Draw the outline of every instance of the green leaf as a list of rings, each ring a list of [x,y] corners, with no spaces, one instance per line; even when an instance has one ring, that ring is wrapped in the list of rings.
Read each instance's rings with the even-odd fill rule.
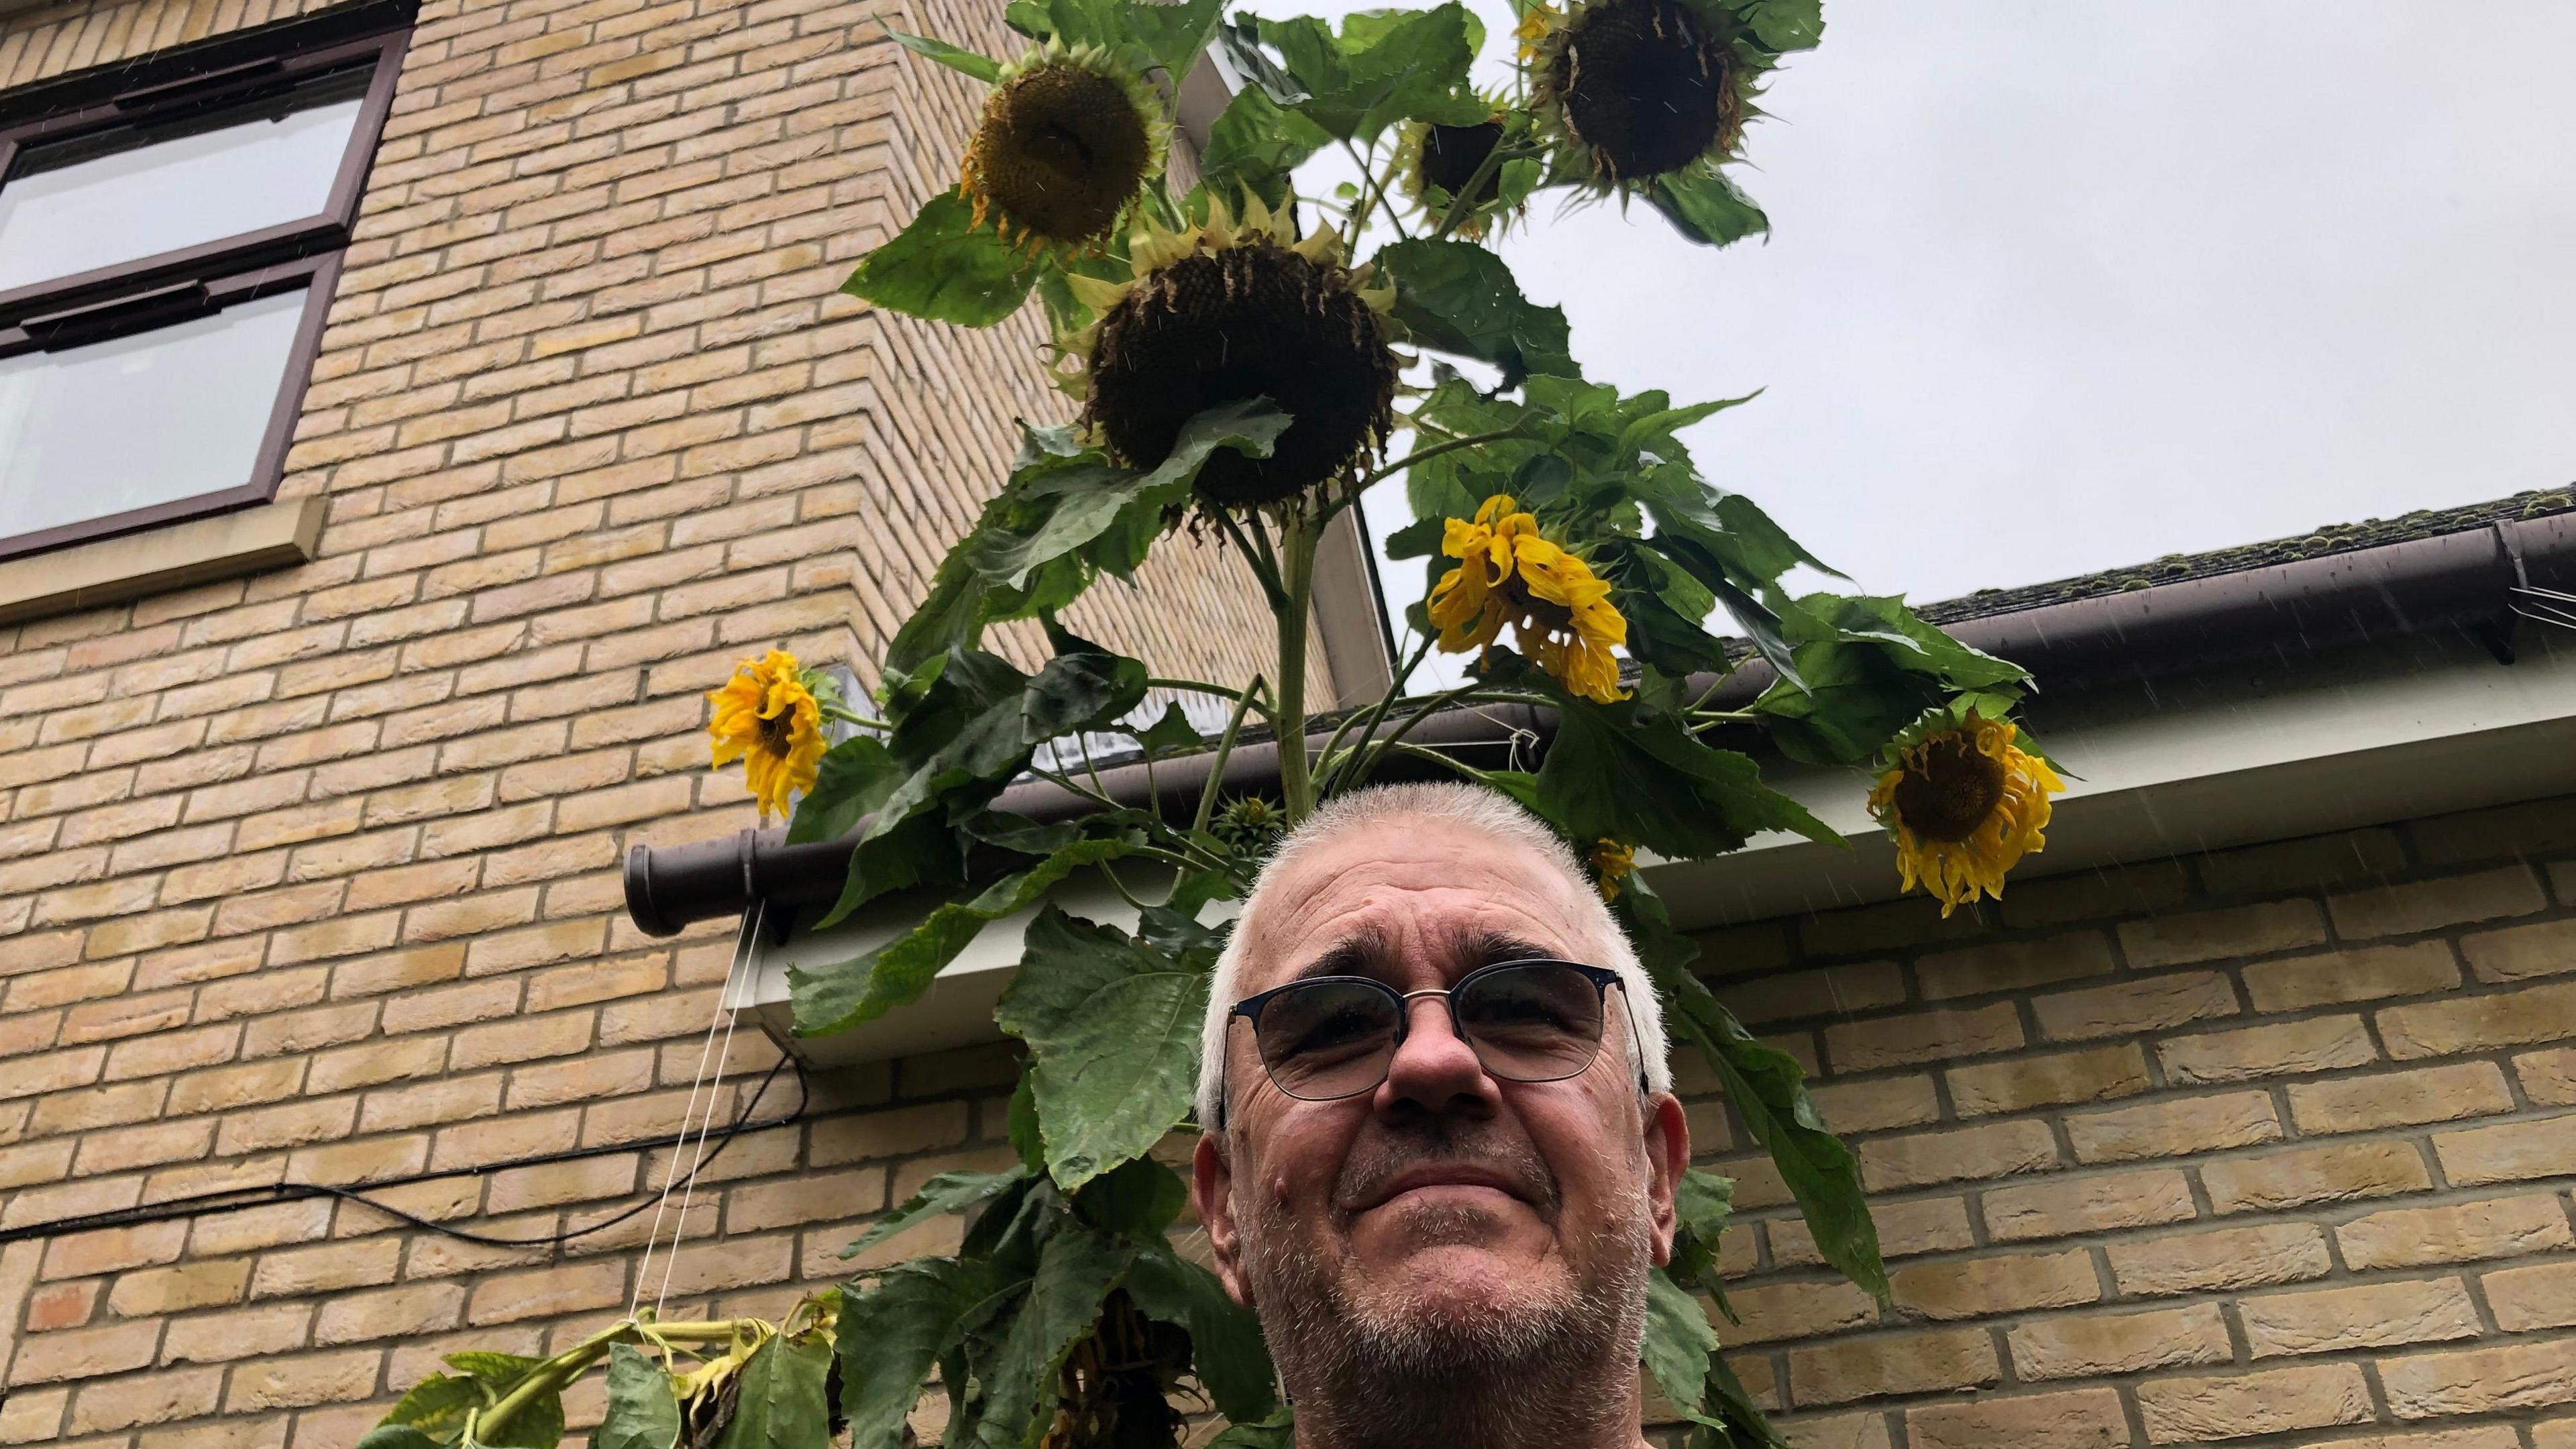
[[[489,1449],[557,1449],[565,1429],[565,1419],[560,1392],[549,1390],[527,1399],[495,1430],[479,1422],[475,1425],[470,1441]]]
[[[1032,1444],[1055,1397],[1057,1376],[1068,1352],[1098,1318],[1103,1302],[1124,1276],[1138,1249],[1134,1244],[1076,1228],[1064,1228],[1046,1240],[1027,1295],[984,1376],[986,1399],[980,1437],[985,1444],[998,1446]]]
[[[675,1449],[681,1426],[680,1412],[671,1376],[651,1357],[628,1343],[611,1344],[606,1379],[606,1411],[592,1438],[592,1449]]]
[[[1635,700],[1608,705],[1567,697],[1559,702],[1559,730],[1536,777],[1541,811],[1573,840],[1609,838],[1675,858],[1699,858],[1731,851],[1762,830],[1789,830],[1820,841],[1839,843],[1840,837],[1791,799],[1761,783],[1759,768],[1748,756],[1703,745],[1668,714],[1644,711]]]
[[[1223,0],[1179,0],[1175,3],[1135,3],[1117,5],[1125,30],[1166,69],[1175,85],[1190,71],[1198,56],[1209,45],[1222,15]]]
[[[1716,1442],[1715,1449],[1792,1449],[1791,1445],[1774,1429],[1731,1366],[1721,1355],[1708,1359],[1708,1375],[1702,1411],[1714,1410],[1714,1416],[1700,1419],[1728,1437]],[[1695,1436],[1693,1449],[1705,1449],[1707,1441]]]
[[[1236,1422],[1210,1442],[1208,1449],[1293,1449],[1295,1438],[1293,1414],[1283,1405],[1276,1413],[1256,1423]]]
[[[1045,7],[1034,0],[1010,0],[1004,11],[1003,18],[1005,25],[1020,34],[1036,40],[1045,40],[1054,34],[1053,22]]]
[[[897,31],[888,26],[888,33],[899,45],[990,85],[999,83],[1002,67],[1001,63],[981,54],[941,41]]]
[[[1256,85],[1239,90],[1211,126],[1209,146],[1201,159],[1202,179],[1209,190],[1238,206],[1243,193],[1255,194],[1275,210],[1288,204],[1293,170],[1334,138],[1300,113],[1282,108],[1267,91]]]
[[[840,1251],[840,1258],[849,1259],[928,1220],[951,1213],[961,1213],[988,1200],[1029,1174],[1025,1169],[1015,1168],[998,1172],[953,1171],[932,1177],[915,1195]]]
[[[1187,1204],[1188,1189],[1174,1170],[1147,1156],[1129,1160],[1085,1183],[1072,1197],[1076,1215],[1096,1228],[1145,1242],[1158,1242]]]
[[[444,1356],[443,1362],[498,1393],[505,1392],[533,1371],[544,1365],[545,1360],[492,1351],[464,1351]]]
[[[1464,241],[1419,239],[1394,243],[1377,252],[1375,261],[1398,286],[1394,314],[1425,347],[1474,358],[1501,369],[1503,388],[1517,387],[1531,373],[1578,377],[1581,371],[1570,354],[1568,325],[1561,309],[1530,304],[1502,259],[1481,246]]]
[[[1452,2],[1427,11],[1364,12],[1349,17],[1339,38],[1313,17],[1257,21],[1241,15],[1226,33],[1230,49],[1241,52],[1247,34],[1277,50],[1281,64],[1251,71],[1282,105],[1288,105],[1336,138],[1368,142],[1388,125],[1413,118],[1467,125],[1491,113],[1466,85],[1479,26],[1462,6]]]
[[[1644,196],[1685,238],[1705,245],[1722,246],[1769,230],[1767,216],[1727,178],[1713,169],[1697,168],[1658,175]]]
[[[1649,1275],[1646,1318],[1641,1349],[1642,1360],[1667,1398],[1678,1406],[1692,1410],[1702,1403],[1710,1360],[1720,1342],[1698,1300],[1660,1268]]]
[[[918,999],[939,973],[990,923],[1025,909],[1074,870],[1128,854],[1134,845],[1120,838],[1079,840],[1048,855],[1036,865],[999,880],[969,900],[942,903],[910,931],[858,957],[838,963],[789,966],[791,997],[799,1036],[822,1036],[840,1032]]]
[[[413,1425],[385,1422],[374,1427],[358,1441],[357,1449],[440,1449],[444,1441],[432,1438]]]
[[[1181,1257],[1160,1241],[1144,1245],[1123,1285],[1140,1310],[1150,1317],[1186,1328],[1192,1338],[1195,1373],[1225,1418],[1244,1426],[1266,1419],[1276,1410],[1275,1373],[1257,1317],[1234,1301],[1213,1273]]]
[[[1213,953],[1201,951],[1175,958],[1113,928],[1074,919],[1049,906],[1028,927],[1022,968],[1000,999],[995,1020],[1030,1046],[1034,1095],[1043,1129],[1049,1173],[1067,1192],[1124,1161],[1141,1156],[1186,1114],[1194,1089]]]
[[[1041,266],[1040,260],[1015,248],[991,228],[974,226],[972,207],[953,188],[928,202],[903,232],[869,253],[841,290],[872,303],[915,316],[973,327],[991,326],[1009,318],[1024,303]]]
[[[1775,52],[1788,52],[1813,48],[1819,44],[1825,24],[1820,0],[1729,0],[1732,5],[1745,19],[1762,45]]]
[[[1027,1174],[1042,1176],[1046,1171],[1042,1131],[1038,1118],[1032,1077],[1023,1071],[1006,1108],[1006,1134]]]
[[[854,829],[863,817],[878,807],[902,774],[878,737],[859,733],[827,750],[819,763],[816,782],[797,804],[789,825],[788,840],[794,844],[836,839]]]
[[[386,1416],[384,1424],[411,1426],[443,1442],[452,1441],[462,1432],[467,1411],[484,1407],[498,1395],[474,1378],[433,1374],[413,1387]]]
[[[866,1291],[846,1296],[835,1328],[841,1377],[841,1409],[850,1426],[852,1449],[901,1449],[908,1418],[936,1361],[964,1338],[970,1326],[989,1310],[989,1300],[1006,1287],[987,1264],[951,1258],[928,1258],[905,1263],[886,1272]]]
[[[741,1366],[735,1413],[718,1440],[718,1449],[818,1449],[832,1439],[826,1384],[833,1357],[833,1344],[824,1334],[817,1332],[793,1336],[779,1335],[765,1340]]]
[[[1198,752],[1207,742],[1177,702],[1170,702],[1155,723],[1143,731],[1134,732],[1134,736],[1147,757],[1158,759],[1174,755]]]
[[[1433,513],[1387,535],[1384,541],[1385,550],[1391,559],[1428,558],[1437,554],[1444,539],[1448,515]]]

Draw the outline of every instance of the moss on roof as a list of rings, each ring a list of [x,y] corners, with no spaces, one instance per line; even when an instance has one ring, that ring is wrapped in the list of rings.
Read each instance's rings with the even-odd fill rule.
[[[2309,558],[2486,527],[2492,523],[2576,510],[2576,484],[2564,488],[2527,492],[2489,502],[2408,513],[2396,518],[2324,526],[2304,534],[2189,555],[2170,555],[2137,565],[2011,589],[1987,589],[1959,598],[1915,606],[1923,618],[1940,625],[2154,586],[2228,574]]]

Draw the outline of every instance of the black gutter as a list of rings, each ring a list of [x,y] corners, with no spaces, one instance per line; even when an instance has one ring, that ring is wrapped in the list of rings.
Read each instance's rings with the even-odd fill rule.
[[[2286,659],[2335,645],[2443,633],[2465,633],[2510,663],[2513,588],[2530,586],[2576,592],[2576,515],[2559,514],[2325,555],[2220,575],[1954,621],[1944,627],[1962,642],[2021,664],[2049,690],[2180,673],[2251,659]],[[806,907],[838,898],[851,849],[846,841],[789,846],[782,831],[743,832],[733,837],[673,847],[634,846],[624,866],[629,916],[646,935],[669,936],[695,921],[738,917],[756,901]],[[1554,733],[1547,710],[1479,707],[1450,710],[1425,721],[1407,738],[1486,768],[1528,762]],[[1101,780],[1112,799],[1186,820],[1205,782],[1210,755],[1166,761],[1148,773],[1140,763],[1102,770]],[[1091,802],[1049,783],[1031,781],[1005,792],[998,807],[1044,820],[1082,813]],[[1263,741],[1242,743],[1228,760],[1222,792],[1241,795],[1276,781],[1277,745]],[[1719,707],[1742,707],[1772,683],[1772,670],[1758,659],[1735,671],[1716,696]],[[1436,774],[1426,761],[1391,761],[1383,779]],[[1310,734],[1309,750],[1321,750],[1331,732]]]

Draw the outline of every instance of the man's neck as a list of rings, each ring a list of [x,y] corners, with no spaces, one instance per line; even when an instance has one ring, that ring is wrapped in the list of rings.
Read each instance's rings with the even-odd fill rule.
[[[1625,1373],[1599,1373],[1592,1364],[1539,1375],[1516,1374],[1497,1382],[1474,1376],[1437,1384],[1355,1383],[1288,1385],[1295,1412],[1297,1449],[1637,1449],[1642,1449],[1637,1371],[1632,1361]]]

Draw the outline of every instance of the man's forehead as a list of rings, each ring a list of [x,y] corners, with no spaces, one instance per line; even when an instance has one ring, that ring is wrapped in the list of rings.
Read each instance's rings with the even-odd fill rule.
[[[1298,854],[1264,889],[1242,986],[1247,991],[1268,985],[1335,949],[1386,952],[1417,951],[1464,966],[1513,944],[1545,952],[1576,955],[1591,946],[1592,926],[1572,880],[1530,845],[1445,821],[1397,818],[1359,827]]]

